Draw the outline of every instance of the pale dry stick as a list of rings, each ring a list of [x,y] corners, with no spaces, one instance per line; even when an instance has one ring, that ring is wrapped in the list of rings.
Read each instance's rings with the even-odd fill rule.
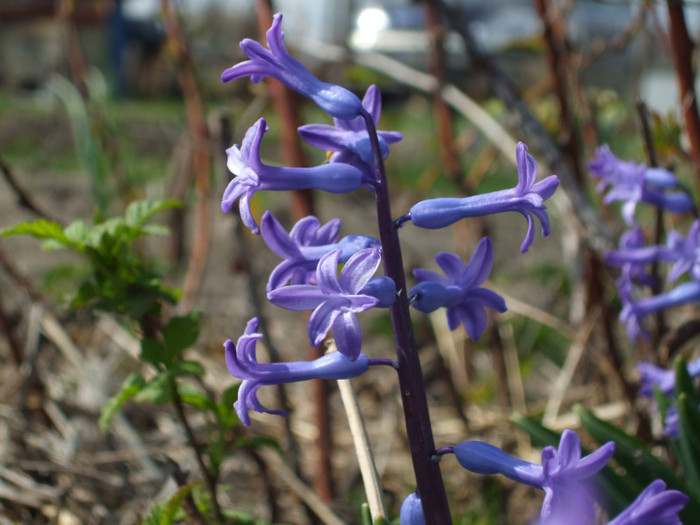
[[[465,353],[458,348],[453,333],[449,330],[444,312],[437,310],[428,315],[436,340],[438,350],[448,364],[448,369],[454,383],[458,391],[462,392],[466,390],[468,386],[467,368],[466,364]]]
[[[388,518],[379,477],[366,429],[357,398],[351,379],[337,380],[338,387],[349,425],[357,457],[371,515],[373,522],[379,518]],[[329,347],[328,351],[335,351],[334,341]]]
[[[546,405],[542,421],[545,426],[552,428],[557,419],[558,412],[560,408],[565,394],[570,385],[574,373],[583,355],[586,345],[601,314],[601,307],[596,307],[590,314],[584,324],[578,331],[569,351],[565,362],[554,384]]]
[[[524,388],[520,371],[520,366],[513,329],[511,323],[501,322],[498,326],[499,335],[503,344],[504,352],[504,360],[507,382],[512,408],[516,413],[527,414],[527,409]],[[525,433],[520,432],[516,434],[517,445],[520,452],[524,452],[531,449],[530,439]]]
[[[318,495],[291,470],[275,450],[264,448],[259,451],[261,456],[265,461],[269,467],[270,471],[274,472],[279,480],[287,486],[292,493],[293,493],[311,509],[316,516],[326,525],[344,525],[344,521],[337,516],[326,503],[322,501]]]
[[[492,281],[486,281],[487,286],[502,297],[505,301],[508,308],[507,312],[501,314],[501,319],[507,319],[514,314],[518,314],[533,320],[541,324],[557,331],[566,337],[570,338],[574,338],[577,333],[573,327],[561,319],[545,311],[531,305],[505,293],[491,282]]]

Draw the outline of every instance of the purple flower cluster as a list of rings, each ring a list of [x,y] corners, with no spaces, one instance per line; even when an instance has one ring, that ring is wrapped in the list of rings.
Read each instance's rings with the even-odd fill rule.
[[[381,94],[372,85],[361,100],[347,89],[321,81],[289,54],[283,42],[282,15],[277,14],[267,34],[267,47],[247,38],[240,44],[249,59],[226,70],[221,77],[224,82],[248,76],[255,83],[269,76],[310,99],[335,120],[333,125],[305,125],[297,130],[308,144],[330,152],[329,163],[307,168],[277,167],[262,163],[260,149],[268,124],[261,118],[247,132],[241,144],[228,149],[228,168],[234,176],[223,193],[221,211],[229,213],[237,202],[242,220],[282,260],[271,273],[266,292],[271,303],[286,309],[311,312],[308,323],[309,343],[318,347],[331,333],[338,349],[310,362],[259,363],[255,351],[260,338],[258,318],[252,318],[235,344],[231,339],[224,343],[226,364],[231,374],[242,381],[234,408],[242,424],[250,424],[250,410],[279,415],[284,411],[266,408],[258,398],[259,387],[314,379],[336,380],[356,377],[375,365],[391,365],[400,377],[409,441],[433,448],[428,408],[415,388],[420,388],[421,376],[408,313],[409,301],[418,311],[429,312],[445,307],[449,329],[463,325],[470,338],[479,339],[487,323],[486,307],[501,312],[507,310],[504,299],[483,286],[493,267],[494,248],[489,238],[481,239],[466,265],[455,254],[439,253],[435,258],[444,275],[425,269],[413,270],[418,283],[407,293],[396,285],[405,281],[401,260],[397,228],[408,221],[421,228],[443,228],[463,218],[515,211],[527,218],[527,232],[519,250],[524,253],[533,244],[537,219],[544,237],[551,231],[545,204],[560,184],[555,174],[537,182],[537,164],[521,142],[516,149],[518,181],[514,188],[463,198],[433,198],[416,203],[407,214],[392,222],[383,163],[392,145],[402,139],[400,132],[376,131],[381,112]],[[486,443],[471,440],[449,448],[464,468],[483,474],[502,474],[546,492],[540,518],[542,525],[590,523],[596,515],[591,480],[607,463],[615,450],[613,442],[582,458],[579,436],[565,430],[558,448],[544,448],[540,465],[519,460]],[[251,199],[256,192],[313,189],[339,194],[355,191],[364,186],[376,195],[381,241],[361,234],[340,237],[340,219],[323,224],[313,215],[299,220],[289,231],[267,210],[258,224],[251,211]],[[614,186],[607,199],[651,202],[677,212],[683,208],[683,195],[664,191],[677,186],[671,173],[628,166],[602,150],[592,169],[601,176],[603,186]],[[649,280],[644,267],[650,260],[675,261],[675,273],[695,272],[695,240],[674,237],[667,248],[646,249],[640,236],[631,235],[610,258],[624,268],[627,283]],[[428,454],[414,456],[414,468],[423,499],[414,493],[402,504],[400,520],[403,525],[448,522],[449,512],[443,491],[426,497],[433,484],[424,482],[436,472]],[[648,523],[652,518],[671,525],[687,499],[681,493],[666,490],[663,482],[653,482],[628,509],[610,523],[621,525]],[[391,308],[398,359],[372,359],[362,352],[363,342],[358,315],[374,308]],[[636,302],[638,317],[656,308]],[[376,275],[383,261],[387,275]],[[678,286],[682,298],[692,293]],[[429,509],[439,509],[440,519]]]
[[[680,183],[673,173],[659,168],[648,168],[643,164],[637,164],[632,161],[622,161],[612,153],[607,145],[598,147],[597,156],[589,162],[589,168],[593,177],[599,180],[597,188],[599,192],[607,191],[604,202],[608,204],[615,201],[623,201],[622,215],[626,223],[631,226],[635,221],[635,211],[637,203],[642,202],[678,213],[685,213],[691,211],[694,207],[693,201],[685,191],[666,192],[666,190],[680,187]]]

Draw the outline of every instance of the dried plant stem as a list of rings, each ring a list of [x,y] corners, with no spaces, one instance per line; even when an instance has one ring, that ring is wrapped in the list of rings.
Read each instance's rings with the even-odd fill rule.
[[[700,188],[700,117],[698,110],[697,98],[694,85],[693,56],[694,45],[690,38],[685,19],[683,2],[679,0],[667,0],[667,6],[669,15],[671,48],[680,95],[681,109],[685,124],[685,129],[690,145],[690,151],[695,170],[697,187]]]
[[[337,383],[341,398],[347,417],[357,457],[371,515],[373,521],[379,518],[387,518],[386,510],[379,478],[363,419],[360,410],[355,391],[350,380],[338,380]]]

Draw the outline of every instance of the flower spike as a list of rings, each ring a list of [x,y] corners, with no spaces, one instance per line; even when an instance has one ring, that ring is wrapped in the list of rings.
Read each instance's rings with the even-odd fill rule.
[[[528,230],[520,249],[522,253],[526,252],[534,239],[535,226],[534,217],[539,218],[543,237],[550,233],[550,225],[544,202],[550,198],[559,185],[559,180],[556,175],[552,175],[536,183],[537,165],[533,157],[527,153],[527,147],[520,141],[516,151],[518,175],[518,182],[515,188],[462,198],[438,198],[421,201],[412,207],[407,217],[419,228],[436,229],[448,226],[463,218],[481,216],[510,211],[521,213],[528,221]]]
[[[360,170],[347,164],[337,163],[332,165],[328,164],[307,168],[276,167],[263,164],[260,158],[260,145],[267,128],[265,119],[261,118],[248,130],[240,148],[236,144],[227,150],[227,167],[235,176],[228,185],[223,195],[221,208],[224,213],[231,211],[236,200],[240,198],[239,207],[242,221],[253,233],[258,234],[259,229],[250,209],[250,200],[253,194],[261,190],[280,190],[317,189],[333,193],[343,193],[356,190],[361,187],[363,175]]]
[[[281,28],[283,14],[279,13],[274,16],[272,25],[266,34],[268,49],[252,39],[245,39],[239,44],[250,60],[238,64],[224,71],[221,77],[223,82],[249,76],[254,84],[266,77],[275,78],[291,89],[311,99],[324,111],[334,117],[342,119],[352,119],[362,114],[364,110],[358,97],[348,90],[339,86],[320,81],[304,66],[289,54],[283,42],[284,34]]]

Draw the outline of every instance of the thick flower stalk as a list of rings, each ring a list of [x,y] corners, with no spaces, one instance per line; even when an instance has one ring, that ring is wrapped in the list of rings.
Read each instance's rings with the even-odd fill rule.
[[[306,142],[313,146],[326,151],[333,152],[329,159],[331,163],[339,162],[353,165],[368,173],[369,178],[373,179],[373,151],[368,131],[362,116],[349,120],[334,118],[334,126],[319,124],[304,125],[298,128],[299,133]],[[381,115],[381,95],[378,88],[373,85],[368,88],[361,104],[377,126]],[[388,131],[376,131],[383,159],[389,154],[389,145],[400,141],[403,137],[401,133]]]
[[[444,273],[445,277],[426,269],[414,269],[413,274],[420,282],[409,291],[409,299],[413,307],[420,311],[428,313],[442,307],[447,308],[447,321],[450,329],[454,330],[462,323],[471,340],[478,340],[483,332],[487,322],[486,307],[503,313],[507,309],[503,298],[491,290],[479,286],[486,280],[492,269],[494,252],[492,243],[488,237],[484,237],[478,244],[469,262],[465,266],[457,255],[445,252],[436,255],[436,261]]]
[[[283,42],[284,35],[282,31],[282,14],[278,13],[274,16],[272,25],[266,34],[268,49],[252,39],[244,39],[239,46],[250,59],[225,70],[221,77],[223,82],[249,76],[254,84],[266,77],[275,78],[291,89],[311,99],[323,110],[334,117],[342,119],[352,119],[362,114],[364,109],[359,98],[348,90],[339,86],[320,81],[304,66],[289,54]]]
[[[541,525],[589,525],[593,523],[596,515],[594,501],[590,491],[590,481],[593,476],[603,469],[614,454],[615,446],[614,442],[609,442],[587,456],[581,457],[580,439],[576,433],[566,429],[562,434],[558,449],[550,446],[543,449],[541,466],[511,456],[494,446],[480,441],[466,441],[452,448],[460,464],[469,471],[484,474],[502,474],[518,482],[542,489],[546,493],[540,515]]]
[[[552,175],[536,183],[537,165],[533,157],[527,153],[527,147],[521,141],[516,148],[518,182],[515,188],[462,198],[438,198],[421,201],[411,208],[408,215],[398,220],[399,224],[408,220],[418,227],[432,229],[444,228],[463,218],[481,216],[512,211],[520,213],[527,219],[528,225],[527,234],[521,246],[521,252],[525,253],[534,240],[535,228],[535,217],[539,219],[543,237],[550,233],[550,225],[544,202],[551,197],[559,184],[557,175]]]
[[[339,240],[340,219],[334,219],[322,226],[317,218],[312,216],[304,217],[295,224],[288,234],[271,212],[265,211],[261,221],[261,234],[268,247],[277,255],[284,259],[271,273],[267,285],[268,292],[287,284],[308,284],[315,282],[316,268],[321,258],[331,251],[340,249],[339,262],[344,263],[358,251],[373,247],[380,249],[379,241],[371,237],[360,235],[349,235]]]
[[[381,263],[381,255],[378,249],[370,248],[355,253],[347,262],[338,275],[338,267],[341,250],[334,250],[322,257],[318,264],[316,272],[316,285],[305,284],[285,286],[268,292],[268,299],[274,304],[292,310],[314,310],[309,319],[308,333],[311,344],[318,347],[332,328],[337,349],[350,360],[355,360],[360,355],[361,343],[361,330],[356,314],[380,305],[381,299],[390,296],[395,297],[395,288],[391,280],[382,280],[380,298],[367,293],[376,291],[368,284]],[[386,286],[394,288],[386,292]]]
[[[603,145],[598,148],[596,157],[589,162],[589,168],[593,177],[600,180],[596,188],[600,192],[608,190],[603,201],[608,204],[614,201],[623,201],[622,216],[628,225],[634,224],[635,211],[637,203],[642,202],[664,209],[678,213],[685,213],[694,209],[693,201],[685,191],[669,192],[664,191],[682,186],[675,175],[669,171],[658,168],[648,168],[643,164],[637,164],[631,161],[622,161],[613,154],[607,145]]]
[[[343,193],[356,190],[364,184],[362,171],[350,165],[340,163],[323,165],[307,168],[276,167],[263,164],[260,158],[260,145],[267,128],[265,119],[260,118],[247,132],[240,148],[236,144],[227,150],[228,159],[227,164],[229,170],[235,175],[226,188],[222,199],[221,208],[224,213],[231,211],[236,200],[240,198],[239,208],[242,221],[253,233],[258,234],[260,230],[250,210],[250,199],[259,190],[283,190],[316,189],[334,193]]]
[[[691,281],[683,283],[664,293],[640,299],[635,301],[621,289],[620,292],[623,308],[620,314],[620,320],[625,323],[628,337],[632,341],[636,341],[640,336],[649,337],[648,333],[641,325],[643,318],[649,315],[678,305],[700,301],[700,281]]]
[[[316,379],[337,380],[355,377],[365,372],[372,362],[365,354],[359,354],[352,362],[339,352],[332,352],[310,362],[268,363],[258,363],[256,356],[256,343],[263,335],[257,332],[259,324],[258,318],[253,318],[248,323],[244,333],[235,345],[231,339],[225,342],[225,355],[227,368],[233,376],[243,380],[234,407],[241,422],[250,425],[249,410],[280,415],[286,414],[283,410],[275,410],[264,407],[257,398],[257,391],[261,386],[295,382]]]

